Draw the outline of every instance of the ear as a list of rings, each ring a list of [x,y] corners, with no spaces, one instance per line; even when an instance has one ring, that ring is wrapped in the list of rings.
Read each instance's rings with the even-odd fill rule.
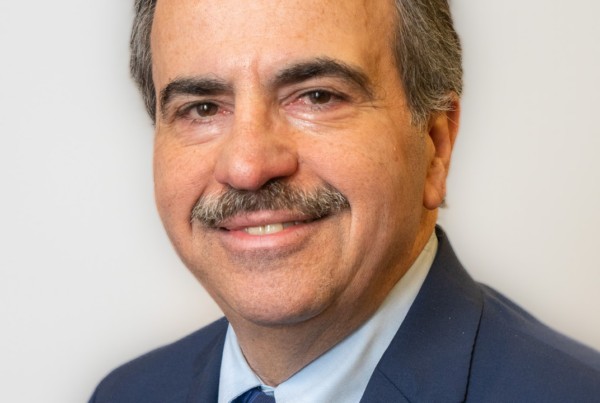
[[[458,133],[460,114],[460,102],[458,96],[454,94],[450,111],[438,113],[431,117],[428,126],[428,145],[430,162],[427,173],[423,198],[423,203],[424,207],[430,210],[435,210],[441,205],[446,195],[446,181],[449,170],[451,156],[454,144]]]

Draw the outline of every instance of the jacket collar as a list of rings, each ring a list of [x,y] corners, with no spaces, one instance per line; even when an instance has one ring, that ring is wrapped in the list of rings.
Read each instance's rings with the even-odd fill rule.
[[[378,364],[362,398],[361,403],[370,403],[395,401],[402,402],[463,402],[466,397],[472,354],[482,313],[483,299],[480,287],[472,279],[462,267],[453,251],[445,234],[441,228],[437,227],[438,251],[427,278],[398,332]]]
[[[194,371],[193,380],[187,398],[186,403],[216,403],[218,400],[218,395],[219,381],[222,357],[228,322],[224,317],[218,322],[222,322],[221,327],[213,338],[197,356],[194,365]]]

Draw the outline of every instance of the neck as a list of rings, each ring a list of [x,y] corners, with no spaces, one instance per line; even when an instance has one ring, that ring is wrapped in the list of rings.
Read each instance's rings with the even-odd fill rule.
[[[275,387],[285,381],[344,339],[369,319],[383,302],[391,290],[409,269],[422,251],[434,229],[437,217],[437,211],[427,213],[421,224],[421,228],[412,249],[405,259],[384,275],[380,276],[364,294],[366,298],[346,298],[342,295],[320,314],[308,320],[280,327],[268,327],[257,325],[244,319],[232,312],[225,312],[235,331],[239,344],[250,367],[266,385]]]

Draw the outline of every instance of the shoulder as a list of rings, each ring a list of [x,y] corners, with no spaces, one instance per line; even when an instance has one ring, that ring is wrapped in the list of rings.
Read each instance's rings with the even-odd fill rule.
[[[114,403],[129,403],[142,402],[147,403],[176,401],[177,396],[186,392],[192,379],[197,359],[205,349],[224,337],[228,324],[225,317],[167,346],[161,347],[131,361],[114,370],[101,381],[89,403],[109,402]]]
[[[469,394],[476,401],[500,401],[529,402],[533,401],[556,402],[572,401],[583,402],[597,402],[600,395],[600,354],[593,350],[556,332],[543,324],[511,301],[491,288],[482,285],[484,301],[482,316],[476,343],[474,347]]]

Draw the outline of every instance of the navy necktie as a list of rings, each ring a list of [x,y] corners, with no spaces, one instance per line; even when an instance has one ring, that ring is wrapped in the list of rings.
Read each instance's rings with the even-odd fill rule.
[[[255,388],[246,392],[242,395],[235,399],[232,403],[276,403],[274,397],[269,396],[264,393],[259,388]]]

